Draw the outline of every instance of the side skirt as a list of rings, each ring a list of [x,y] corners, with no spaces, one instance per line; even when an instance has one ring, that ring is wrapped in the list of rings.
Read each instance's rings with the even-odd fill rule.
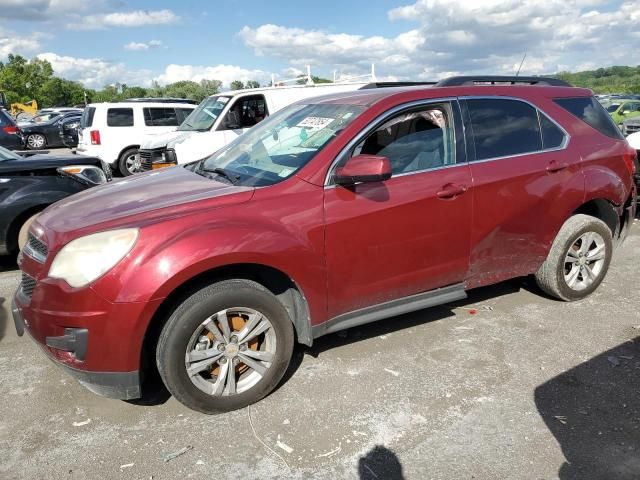
[[[327,334],[403,314],[467,298],[463,283],[461,283],[398,299],[343,314],[333,318],[321,324],[312,327],[313,338],[317,338]]]

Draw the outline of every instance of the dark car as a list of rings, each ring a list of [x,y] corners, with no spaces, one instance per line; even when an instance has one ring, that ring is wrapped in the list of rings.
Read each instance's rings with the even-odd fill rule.
[[[5,148],[14,150],[23,148],[23,139],[19,129],[15,121],[5,109],[0,109],[0,146]]]
[[[71,112],[55,116],[46,122],[36,123],[21,124],[20,129],[24,138],[25,144],[28,149],[37,150],[47,147],[61,147],[65,145],[60,135],[60,123],[69,119],[75,119],[79,121],[81,113],[75,112]]]
[[[211,413],[246,407],[274,390],[289,367],[295,341],[311,346],[318,337],[362,324],[465,298],[468,290],[532,274],[543,291],[563,301],[582,300],[595,291],[605,278],[614,252],[627,235],[635,213],[634,162],[636,155],[590,90],[574,88],[557,79],[510,77],[455,78],[427,87],[379,88],[308,98],[275,113],[209,157],[196,162],[152,172],[81,193],[46,210],[34,222],[19,262],[23,278],[11,308],[19,336],[26,330],[47,355],[95,393],[127,399],[140,397],[144,377],[158,373],[175,398],[195,410]],[[407,340],[407,350],[424,348],[420,339]],[[615,293],[609,284],[604,295]]]
[[[63,119],[59,122],[59,134],[62,142],[65,147],[72,148],[78,146],[78,135],[80,123],[80,117],[71,116]]]
[[[57,201],[95,185],[101,184],[111,180],[112,176],[109,166],[97,158],[72,155],[41,154],[25,157],[0,147],[0,254],[15,254],[26,241],[29,226],[37,214]]]

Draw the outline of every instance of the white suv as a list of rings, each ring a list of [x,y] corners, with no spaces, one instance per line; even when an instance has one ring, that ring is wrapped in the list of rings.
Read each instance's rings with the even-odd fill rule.
[[[141,167],[138,149],[146,136],[175,130],[196,106],[188,101],[173,100],[169,101],[136,99],[122,102],[89,104],[85,109],[81,119],[77,151],[78,154],[98,157],[126,176],[140,171]]]

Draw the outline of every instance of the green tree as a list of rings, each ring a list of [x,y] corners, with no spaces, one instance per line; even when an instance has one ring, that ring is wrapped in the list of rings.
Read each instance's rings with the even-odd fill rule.
[[[84,103],[84,86],[78,82],[63,79],[56,77],[52,77],[43,84],[39,91],[39,103],[43,106],[49,107],[56,106],[69,106]]]
[[[246,88],[242,81],[238,80],[235,80],[231,82],[230,86],[231,90],[238,90]]]
[[[9,54],[7,58],[7,62],[0,62],[0,88],[6,92],[9,102],[24,102],[36,98],[38,101],[38,94],[43,85],[53,76],[53,69],[48,61],[35,58],[29,61],[20,55]]]
[[[332,83],[332,80],[312,75],[311,77],[314,83],[318,84],[319,83]],[[301,74],[302,75],[298,75],[298,79],[296,83],[302,85],[306,84],[307,82],[307,75]]]
[[[200,85],[203,89],[206,96],[213,95],[217,94],[220,90],[222,86],[222,82],[218,80],[210,79],[204,79],[200,81]]]
[[[258,88],[260,87],[260,83],[257,81],[253,80],[249,80],[246,84],[246,88]]]

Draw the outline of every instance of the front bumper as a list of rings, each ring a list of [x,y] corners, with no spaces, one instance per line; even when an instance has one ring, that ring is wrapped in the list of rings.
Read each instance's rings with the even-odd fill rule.
[[[12,312],[17,333],[21,337],[26,331],[52,361],[66,370],[88,389],[98,394],[112,398],[127,399],[139,398],[141,394],[141,351],[148,323],[161,301],[121,303],[108,302],[91,288],[73,289],[61,281],[37,274],[44,266],[24,253],[19,260],[23,275],[23,281],[13,297]]]

